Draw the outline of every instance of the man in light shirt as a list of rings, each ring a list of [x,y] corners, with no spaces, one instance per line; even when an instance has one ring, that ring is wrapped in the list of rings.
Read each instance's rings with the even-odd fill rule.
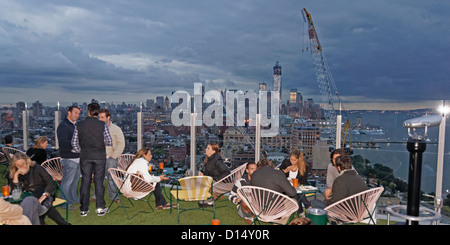
[[[106,152],[107,156],[106,163],[106,174],[108,181],[107,193],[110,199],[113,200],[117,193],[117,189],[113,180],[111,176],[108,171],[109,168],[117,168],[118,164],[118,159],[123,152],[125,145],[125,140],[124,135],[121,128],[111,122],[111,113],[106,109],[102,109],[99,114],[99,120],[104,121],[108,125],[113,144],[113,146],[106,146]],[[113,201],[120,202],[120,198],[117,198]]]

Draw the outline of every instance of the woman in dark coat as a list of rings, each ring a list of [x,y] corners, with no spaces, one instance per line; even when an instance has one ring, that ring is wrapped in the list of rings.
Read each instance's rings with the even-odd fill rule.
[[[47,137],[43,136],[41,136],[36,139],[35,145],[28,149],[26,153],[26,155],[30,157],[32,161],[36,162],[37,164],[42,165],[43,162],[47,160],[47,154],[46,149],[48,145],[48,141]]]
[[[230,174],[230,170],[228,168],[224,163],[223,160],[219,154],[220,150],[219,146],[215,143],[210,143],[205,150],[206,158],[204,163],[205,167],[203,172],[199,171],[199,176],[209,176],[213,178],[213,186],[214,182],[218,181],[224,177]],[[199,202],[199,206],[208,207],[213,205],[213,199],[211,198],[203,202]]]
[[[46,208],[43,209],[40,205],[34,205],[37,209],[33,213],[38,212],[40,223],[44,225],[44,218],[46,214],[48,216],[59,225],[67,225],[68,223],[62,218],[60,214],[52,205],[54,198],[55,183],[49,173],[42,167],[30,159],[26,154],[19,152],[14,155],[11,162],[10,167],[9,183],[11,190],[15,188],[20,188],[24,191],[32,193],[32,196],[27,197],[21,202],[25,202],[25,199],[34,198],[34,203],[37,202]]]
[[[228,168],[224,163],[222,158],[219,154],[220,150],[219,146],[215,143],[209,143],[205,151],[206,155],[205,164],[205,169],[203,173],[199,171],[199,175],[203,175],[212,177],[214,181],[217,181],[230,174],[230,170]]]

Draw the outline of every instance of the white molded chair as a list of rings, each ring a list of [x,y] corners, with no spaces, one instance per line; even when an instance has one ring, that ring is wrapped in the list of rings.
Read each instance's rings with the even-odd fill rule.
[[[67,199],[64,193],[61,188],[60,184],[63,177],[63,168],[61,162],[61,158],[60,157],[56,157],[47,160],[43,162],[41,166],[51,175],[57,187],[57,189],[55,189],[55,199],[52,206],[56,207],[60,206],[64,204],[65,204],[66,214],[66,220],[68,223],[68,202],[65,200]],[[64,199],[57,197],[57,192],[58,188],[61,192],[61,194]]]
[[[376,224],[373,218],[373,213],[375,209],[377,202],[384,189],[383,187],[379,187],[371,189],[353,195],[330,205],[325,208],[326,211],[328,211],[328,217],[333,220],[340,224],[343,223],[358,223],[366,219],[370,219],[374,224]]]
[[[230,174],[225,177],[214,183],[213,189],[213,193],[216,195],[215,199],[218,199],[223,195],[231,191],[236,181],[241,178],[245,171],[247,164],[248,163],[245,163],[232,170]]]
[[[130,199],[146,201],[148,206],[154,211],[149,202],[154,187],[151,183],[146,181],[139,176],[125,171],[120,169],[110,168],[108,171],[113,179],[113,180],[118,188],[118,192],[116,196],[120,197],[120,193],[121,194],[128,199],[132,206],[134,206]],[[126,208],[121,200],[121,206],[124,210],[126,214],[128,219],[131,219],[140,213],[150,213],[143,211],[139,211],[131,217],[129,215]],[[116,198],[115,197],[109,206],[110,208]],[[149,197],[145,200],[143,198],[147,196]]]
[[[117,168],[122,170],[126,170],[129,165],[130,165],[132,161],[135,156],[136,155],[130,154],[122,154],[118,159],[118,166]]]
[[[272,190],[260,187],[254,186],[243,186],[237,189],[237,193],[238,195],[250,209],[254,215],[253,225],[258,221],[261,225],[260,221],[265,222],[276,223],[280,224],[279,222],[283,220],[282,218],[291,217],[299,208],[298,204],[296,200],[285,195]],[[283,222],[283,224],[289,224],[290,218],[287,222]]]
[[[2,147],[2,150],[7,161],[5,163],[1,163],[6,165],[6,167],[3,173],[4,174],[6,174],[6,171],[8,171],[9,166],[11,162],[11,160],[15,153],[19,152],[26,153],[22,151],[12,147],[8,147],[4,146],[6,147]]]
[[[5,147],[7,146],[3,147],[2,146],[2,150],[4,154],[10,163],[12,158],[15,153],[20,152],[25,153],[25,152],[15,148],[11,147]]]

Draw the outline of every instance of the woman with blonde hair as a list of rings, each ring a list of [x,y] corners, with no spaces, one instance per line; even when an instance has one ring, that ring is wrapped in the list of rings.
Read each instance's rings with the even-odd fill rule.
[[[297,149],[291,152],[288,158],[283,161],[279,168],[286,176],[291,183],[293,179],[298,179],[298,185],[308,185],[308,179],[307,164],[304,158],[304,155],[302,151]],[[298,195],[298,194],[294,197],[299,201],[301,197],[301,201],[305,208],[311,208],[311,204],[304,195]],[[303,212],[303,209],[300,204],[299,213]]]
[[[135,174],[141,177],[146,181],[152,183],[155,188],[153,192],[155,196],[155,205],[158,210],[163,209],[169,209],[170,205],[165,199],[162,193],[161,187],[159,182],[165,180],[170,179],[164,176],[166,175],[155,176],[151,175],[148,171],[149,169],[148,165],[152,158],[151,150],[147,147],[143,147],[145,148],[140,149],[137,153],[133,159],[132,163],[128,166],[126,171],[130,173]],[[139,198],[143,198],[143,196]]]
[[[53,195],[55,191],[55,185],[53,179],[45,169],[33,161],[25,154],[21,152],[18,152],[12,157],[10,166],[9,183],[11,189],[20,188],[24,191],[32,193],[32,196],[27,197],[20,203],[24,210],[24,214],[28,217],[33,224],[44,224],[45,214],[56,223],[60,225],[67,225],[68,223],[62,218],[60,214],[52,205],[54,199]]]
[[[46,149],[48,145],[48,140],[46,136],[40,136],[35,140],[35,145],[28,149],[26,153],[26,155],[30,157],[35,162],[40,165],[45,161],[47,160],[47,154]]]
[[[302,185],[307,184],[308,173],[307,172],[307,163],[305,162],[304,155],[302,151],[298,149],[291,151],[289,158],[285,159],[280,166],[279,169],[283,171],[288,179],[292,182],[292,179],[297,179],[299,180],[299,184]]]

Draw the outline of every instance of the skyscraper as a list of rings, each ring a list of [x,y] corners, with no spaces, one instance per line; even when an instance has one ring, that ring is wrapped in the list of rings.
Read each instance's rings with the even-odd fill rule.
[[[296,89],[291,89],[290,92],[289,102],[291,107],[296,107],[297,109],[301,109],[302,105],[302,96],[300,92]]]
[[[267,83],[259,83],[259,91],[267,91],[266,84]]]
[[[42,116],[42,112],[43,106],[39,101],[37,101],[33,103],[33,117],[40,117]]]
[[[281,111],[282,95],[282,87],[281,70],[281,65],[280,67],[278,60],[273,68],[274,73],[273,78],[273,91],[277,91],[279,92],[280,100],[280,109]]]

